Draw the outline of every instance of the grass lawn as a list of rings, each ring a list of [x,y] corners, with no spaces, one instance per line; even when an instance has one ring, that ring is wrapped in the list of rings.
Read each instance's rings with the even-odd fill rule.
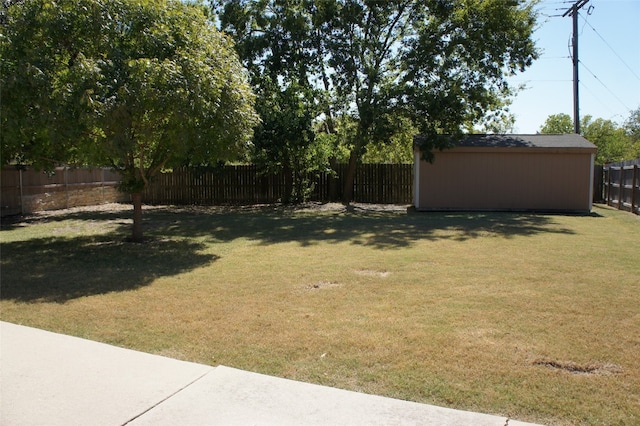
[[[144,244],[125,243],[131,224],[129,209],[71,210],[2,222],[0,319],[139,350],[211,365],[223,365],[313,383],[548,424],[640,425],[640,217],[598,205],[591,216],[544,215],[500,213],[408,213],[402,209],[375,210],[363,205],[350,209],[264,207],[242,208],[146,208],[145,231],[154,238]]]

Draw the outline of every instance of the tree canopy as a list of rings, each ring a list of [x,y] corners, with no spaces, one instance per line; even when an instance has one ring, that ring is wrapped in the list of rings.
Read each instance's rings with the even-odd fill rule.
[[[638,109],[632,111],[627,119],[624,124],[624,129],[626,134],[634,148],[637,158],[640,158],[640,107],[636,108]]]
[[[569,134],[574,132],[574,124],[573,120],[569,114],[563,113],[558,114],[553,114],[547,117],[544,124],[540,127],[540,133],[547,134]]]
[[[151,178],[163,168],[187,164],[205,164],[235,157],[246,149],[257,120],[253,107],[254,97],[230,38],[217,30],[207,17],[208,9],[172,0],[31,0],[9,6],[0,41],[2,161],[26,162],[42,167],[65,163],[112,166],[123,175],[123,190],[132,194],[134,205],[134,239],[141,239],[140,216],[141,192]]]
[[[640,108],[636,111],[631,113],[629,118],[622,127],[611,120],[593,117],[589,115],[583,116],[580,121],[581,134],[588,140],[596,145],[598,149],[595,160],[596,164],[602,164],[640,157],[640,135],[637,131],[640,126]],[[540,130],[541,133],[552,134],[560,134],[573,133],[574,127],[572,118],[566,113],[552,114],[546,119]]]
[[[212,0],[213,7],[220,15],[220,26],[236,40],[239,54],[254,78],[254,85],[264,84],[259,76],[268,76],[270,82],[277,82],[283,93],[293,80],[298,86],[316,89],[314,99],[307,104],[317,106],[329,134],[336,132],[335,120],[345,115],[356,123],[351,134],[342,138],[350,152],[349,171],[345,184],[344,202],[350,201],[356,165],[371,145],[388,143],[393,136],[406,130],[406,123],[426,135],[457,133],[475,123],[502,119],[509,97],[514,93],[504,77],[527,68],[538,55],[531,37],[537,20],[532,3],[518,0],[388,0],[384,2],[365,0]],[[447,143],[444,138],[430,137],[421,149],[427,158],[434,149],[444,148]]]

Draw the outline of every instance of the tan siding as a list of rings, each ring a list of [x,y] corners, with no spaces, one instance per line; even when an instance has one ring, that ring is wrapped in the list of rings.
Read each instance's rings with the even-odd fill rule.
[[[420,165],[419,209],[502,210],[565,210],[588,211],[590,207],[590,189],[591,157],[590,152],[581,152],[561,151],[547,152],[540,150],[451,149],[453,150],[437,153],[433,165],[422,161]]]

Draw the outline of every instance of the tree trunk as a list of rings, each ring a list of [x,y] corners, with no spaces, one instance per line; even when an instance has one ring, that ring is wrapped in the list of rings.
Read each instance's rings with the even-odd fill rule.
[[[328,179],[328,201],[332,202],[339,201],[338,194],[338,179],[332,174],[330,174],[327,179]],[[336,157],[331,157],[330,162],[330,166],[331,170],[337,173],[338,172],[337,161]]]
[[[282,201],[284,204],[288,204],[292,202],[293,184],[293,172],[288,159],[287,159],[285,163],[283,168],[284,178],[284,191]]]
[[[354,184],[357,165],[359,156],[357,151],[354,147],[350,153],[350,157],[346,174],[345,179],[343,195],[343,204],[348,205],[353,201],[354,188]]]
[[[132,241],[138,243],[143,241],[142,213],[142,192],[131,193],[133,208],[133,220],[132,237]]]

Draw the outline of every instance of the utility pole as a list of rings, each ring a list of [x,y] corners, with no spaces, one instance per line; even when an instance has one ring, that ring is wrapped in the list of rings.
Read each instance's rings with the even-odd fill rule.
[[[561,16],[564,17],[571,16],[573,19],[572,53],[573,71],[573,87],[574,121],[574,133],[580,134],[579,100],[579,77],[578,38],[578,11],[587,4],[590,0],[576,0],[575,3]]]

